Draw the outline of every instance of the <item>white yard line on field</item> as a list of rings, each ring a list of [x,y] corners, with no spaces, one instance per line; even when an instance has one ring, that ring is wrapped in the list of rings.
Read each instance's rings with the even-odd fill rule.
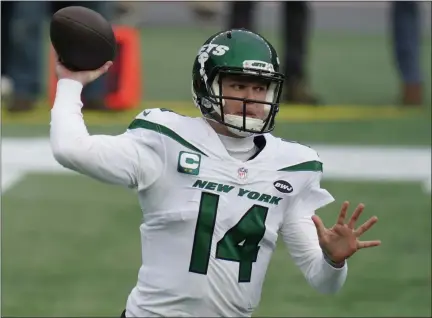
[[[408,181],[421,182],[425,191],[431,194],[431,147],[421,147],[351,146],[311,145],[318,152],[324,163],[324,179],[339,180],[384,181]],[[2,143],[2,193],[12,187],[23,178],[26,173],[31,172],[56,173],[74,173],[59,165],[52,156],[48,138],[3,138]]]

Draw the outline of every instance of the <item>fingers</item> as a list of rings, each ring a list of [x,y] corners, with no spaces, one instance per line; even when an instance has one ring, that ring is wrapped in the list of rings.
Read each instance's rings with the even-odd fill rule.
[[[378,218],[375,216],[374,216],[361,225],[358,229],[354,231],[354,235],[357,237],[359,237],[368,230],[376,223],[378,222]]]
[[[348,207],[349,207],[349,202],[347,201],[345,201],[342,205],[340,213],[337,220],[337,224],[344,225],[344,223]]]
[[[113,62],[111,61],[109,61],[105,63],[101,68],[103,72],[102,74],[108,71],[111,66],[113,65]]]
[[[106,62],[101,68],[99,68],[96,72],[96,73],[98,76],[98,77],[102,75],[107,72],[112,65],[114,63],[111,61]]]
[[[317,232],[319,238],[323,237],[325,233],[326,229],[320,217],[316,215],[313,215],[312,217],[312,221],[314,222]]]
[[[381,245],[381,241],[379,240],[374,240],[372,241],[359,241],[357,244],[358,249],[360,249],[374,247]]]
[[[346,226],[337,224],[332,228],[334,232],[340,236],[345,237],[352,235],[352,230],[348,229]]]
[[[113,64],[112,61],[107,61],[103,66],[98,69],[94,71],[89,71],[88,76],[89,78],[85,81],[87,82],[91,82],[95,80],[108,71],[109,69],[112,65]]]
[[[364,209],[364,204],[359,204],[353,213],[350,220],[348,224],[348,226],[350,229],[354,229],[356,223],[359,217],[363,211]]]
[[[113,65],[113,61],[108,61],[101,67],[95,70],[85,71],[71,71],[66,68],[62,63],[58,61],[56,67],[56,73],[58,79],[67,78],[77,81],[85,85],[95,80],[108,71],[111,66]]]

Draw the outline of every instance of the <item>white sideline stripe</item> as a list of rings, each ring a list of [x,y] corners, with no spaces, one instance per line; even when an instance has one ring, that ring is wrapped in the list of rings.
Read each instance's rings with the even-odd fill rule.
[[[425,147],[350,146],[311,145],[318,152],[324,164],[324,178],[331,180],[387,181],[408,181],[421,182],[425,191],[431,193],[431,147]],[[11,188],[28,172],[57,173],[75,173],[64,168],[56,162],[52,155],[48,138],[3,138],[2,143],[2,192]]]
[[[352,146],[336,146],[318,145],[313,149],[317,150],[324,164],[324,177],[339,179],[366,180],[375,181],[383,180],[388,181],[424,181],[430,179],[431,171],[431,149],[426,147],[422,148],[418,147],[390,147],[382,146],[378,147]]]
[[[2,169],[3,173],[1,178],[2,184],[2,192],[10,188],[19,182],[25,176],[25,172],[17,170],[18,171],[10,170],[4,171],[4,169]]]

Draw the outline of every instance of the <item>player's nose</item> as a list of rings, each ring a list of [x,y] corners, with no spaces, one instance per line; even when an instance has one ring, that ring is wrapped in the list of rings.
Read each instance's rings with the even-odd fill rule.
[[[249,86],[245,89],[245,95],[244,97],[245,99],[254,100],[256,99],[256,92],[253,87]],[[250,103],[252,102],[247,102]]]

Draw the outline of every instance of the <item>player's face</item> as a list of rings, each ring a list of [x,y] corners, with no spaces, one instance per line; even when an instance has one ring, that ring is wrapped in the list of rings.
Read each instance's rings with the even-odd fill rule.
[[[225,97],[232,97],[266,102],[265,101],[268,88],[268,83],[252,77],[236,76],[227,76],[222,79],[222,95]],[[246,117],[265,119],[268,113],[265,108],[269,106],[258,102],[246,102]],[[243,116],[243,109],[244,101],[240,100],[225,99],[224,112],[226,114]]]

